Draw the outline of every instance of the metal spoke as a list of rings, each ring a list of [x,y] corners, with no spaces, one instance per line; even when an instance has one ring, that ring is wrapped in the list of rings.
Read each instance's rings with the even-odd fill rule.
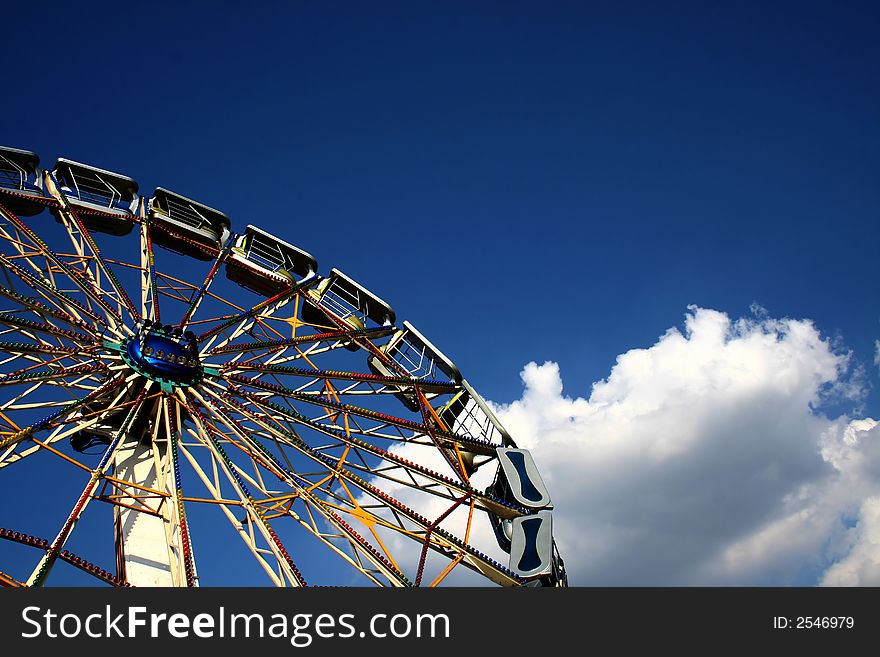
[[[298,586],[305,586],[306,582],[290,557],[287,550],[270,525],[263,512],[256,507],[246,485],[218,440],[215,432],[205,420],[204,416],[193,403],[186,399],[182,391],[178,391],[178,397],[199,429],[199,433],[205,440],[205,444],[213,453],[217,461],[227,474],[235,490],[248,513],[252,522],[256,523],[261,533],[275,555],[279,565],[284,572],[291,585]]]
[[[213,262],[212,267],[205,281],[196,293],[178,325],[182,328],[186,328],[190,321],[197,311],[206,293],[213,282],[222,265],[225,261],[234,243],[235,235],[231,235]]]
[[[20,232],[28,237],[39,249],[42,255],[82,291],[94,303],[107,313],[107,317],[111,330],[116,330],[117,324],[121,322],[121,317],[108,303],[104,297],[105,294],[91,277],[88,282],[78,275],[25,224],[13,214],[0,207],[0,213],[5,214],[5,218],[17,228]],[[124,324],[120,326],[125,328]]]
[[[41,586],[45,580],[58,556],[92,497],[96,486],[103,476],[111,458],[126,434],[128,428],[141,406],[149,388],[149,384],[139,395],[137,402],[129,412],[113,440],[104,452],[98,465],[92,472],[91,476],[61,529],[33,571],[28,581],[28,586]]]

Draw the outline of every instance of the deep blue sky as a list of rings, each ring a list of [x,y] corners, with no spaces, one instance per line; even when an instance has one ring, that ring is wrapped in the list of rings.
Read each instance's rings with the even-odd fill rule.
[[[880,152],[878,15],[870,3],[728,3],[523,3],[519,2],[273,3],[259,10],[240,3],[182,3],[97,7],[92,3],[35,3],[5,10],[3,142],[40,152],[47,165],[59,154],[130,174],[148,191],[166,185],[226,211],[237,225],[255,222],[314,252],[324,272],[336,265],[372,287],[448,352],[491,399],[510,400],[519,391],[518,371],[527,360],[558,360],[571,393],[586,394],[624,349],[650,344],[694,302],[739,315],[756,301],[776,316],[813,317],[825,333],[838,334],[867,362],[879,331],[874,255],[878,229]]]
[[[226,211],[238,228],[253,222],[314,253],[323,272],[336,265],[380,294],[451,357],[488,398],[505,402],[520,396],[520,368],[531,359],[559,361],[568,394],[589,395],[589,384],[607,374],[618,353],[651,344],[694,303],[741,316],[756,301],[773,315],[812,318],[826,335],[839,336],[876,379],[872,345],[880,333],[875,256],[880,212],[880,52],[877,9],[872,3],[591,3],[503,2],[396,2],[160,3],[96,5],[92,3],[23,3],[3,9],[4,96],[0,143],[37,151],[48,166],[60,155],[132,175],[145,193],[163,185]],[[878,390],[867,401],[868,414],[880,412]]]

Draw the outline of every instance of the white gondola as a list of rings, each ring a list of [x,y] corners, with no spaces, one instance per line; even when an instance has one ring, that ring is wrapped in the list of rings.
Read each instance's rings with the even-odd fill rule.
[[[533,578],[548,577],[552,575],[554,570],[554,553],[555,549],[552,530],[552,513],[548,511],[542,511],[535,514],[514,518],[511,525],[510,569],[518,575],[525,578]]]
[[[422,380],[445,380],[460,384],[462,379],[460,371],[452,362],[407,321],[403,321],[403,330],[398,331],[380,350],[398,366],[391,366],[378,355],[369,355],[367,364],[374,373],[387,376],[396,376],[401,373],[400,368],[410,376]],[[417,411],[422,407],[411,388],[400,388],[396,395],[411,411]]]
[[[230,221],[224,213],[166,189],[160,187],[155,190],[149,205],[152,241],[158,245],[176,252],[202,260],[213,259],[228,235],[230,228]],[[201,246],[211,247],[206,249]]]
[[[475,437],[496,446],[513,446],[513,440],[486,402],[482,398],[470,385],[466,379],[459,380],[461,388],[439,412],[439,417],[443,429],[460,435]],[[462,449],[461,454],[467,473],[471,474],[485,462],[477,460],[478,454],[470,451]],[[481,450],[479,454],[485,454]]]
[[[533,458],[528,450],[515,448],[498,448],[499,471],[493,489],[494,494],[513,503],[518,504],[532,510],[544,509],[551,505],[550,495],[541,477]]]
[[[32,152],[8,147],[0,146],[0,203],[17,215],[28,216],[39,214],[46,205],[39,200],[45,199],[43,190],[42,173],[39,167],[39,156]]]
[[[354,329],[360,329],[373,327],[392,326],[396,320],[396,316],[391,306],[361,285],[334,267],[328,277],[323,279],[315,288],[308,291],[315,304],[303,307],[303,317],[306,322],[331,328],[338,328],[333,320],[320,310],[325,310]]]
[[[531,455],[528,450],[510,447],[500,447],[496,450],[498,463],[498,468],[494,482],[489,490],[494,496],[510,504],[523,507],[530,514],[551,509],[551,498]],[[511,550],[513,526],[511,521],[496,517],[489,517],[499,544],[506,552]]]
[[[52,178],[69,203],[81,218],[89,230],[107,233],[119,236],[129,234],[133,227],[139,202],[138,185],[132,178],[63,158],[59,158],[52,173]],[[53,211],[60,222],[57,211]]]
[[[479,437],[497,445],[508,446],[513,444],[512,438],[483,399],[470,385],[467,380],[461,380],[461,390],[439,411],[440,418],[446,428],[454,433]]]
[[[227,260],[226,274],[229,279],[258,294],[270,297],[297,283],[303,284],[317,277],[317,261],[308,253],[252,225],[248,225],[244,234],[238,238]]]

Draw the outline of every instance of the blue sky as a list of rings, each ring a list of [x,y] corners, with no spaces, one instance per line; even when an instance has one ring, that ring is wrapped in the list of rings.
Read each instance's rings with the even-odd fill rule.
[[[559,363],[567,394],[588,398],[593,382],[606,378],[620,353],[654,344],[669,327],[680,326],[689,303],[740,318],[756,302],[773,317],[807,318],[865,367],[863,414],[880,415],[873,342],[880,336],[875,253],[880,212],[880,157],[878,13],[871,3],[589,3],[486,2],[270,3],[258,10],[243,4],[182,2],[165,4],[34,3],[5,9],[2,143],[38,152],[47,166],[60,154],[137,178],[144,193],[163,185],[223,210],[240,226],[252,222],[312,252],[325,272],[336,265],[377,292],[447,353],[486,397],[506,404],[522,395],[521,369],[530,361]]]

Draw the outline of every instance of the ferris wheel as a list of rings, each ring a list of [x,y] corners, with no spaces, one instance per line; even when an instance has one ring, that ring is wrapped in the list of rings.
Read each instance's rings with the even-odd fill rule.
[[[254,573],[255,583],[282,586],[337,584],[397,586],[494,583],[505,586],[566,586],[565,569],[553,537],[551,497],[528,450],[519,449],[482,398],[453,363],[408,321],[399,322],[390,305],[338,268],[321,275],[311,254],[256,226],[236,227],[223,212],[161,187],[147,199],[129,177],[63,158],[47,171],[33,152],[0,146],[0,497],[0,559],[0,583],[7,586],[41,586],[71,568],[114,586],[190,586],[224,584],[222,573]]]

